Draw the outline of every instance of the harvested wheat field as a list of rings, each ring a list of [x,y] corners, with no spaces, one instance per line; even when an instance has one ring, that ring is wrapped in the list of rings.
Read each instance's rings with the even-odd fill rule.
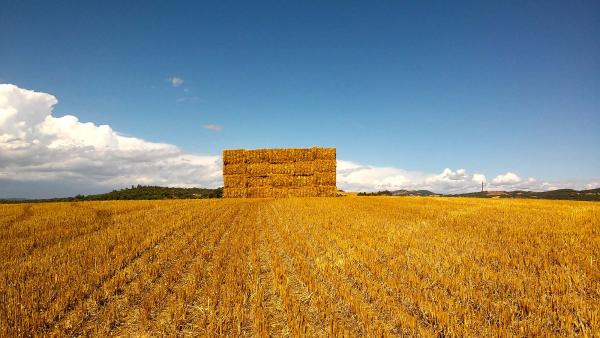
[[[0,205],[0,336],[148,335],[153,336],[440,336],[592,336],[600,334],[600,204],[584,202],[442,198],[339,197],[335,198],[239,199],[170,201],[126,201]]]

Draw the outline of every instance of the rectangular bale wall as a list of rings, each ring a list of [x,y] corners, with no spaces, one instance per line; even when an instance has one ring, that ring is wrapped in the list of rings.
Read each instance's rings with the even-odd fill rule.
[[[233,150],[223,150],[224,198],[305,197],[327,197],[336,196],[337,192],[336,185],[336,148],[327,148],[314,147],[309,148],[263,149],[247,150],[243,149]]]

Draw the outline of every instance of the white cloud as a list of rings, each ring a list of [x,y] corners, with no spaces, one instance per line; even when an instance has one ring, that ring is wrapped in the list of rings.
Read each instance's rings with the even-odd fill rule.
[[[220,156],[207,156],[186,153],[174,145],[147,141],[133,137],[124,136],[115,131],[108,125],[96,125],[90,122],[84,123],[71,115],[56,117],[52,115],[52,108],[57,102],[56,98],[49,94],[31,91],[8,84],[0,84],[0,165],[1,179],[16,182],[48,182],[68,185],[79,184],[86,189],[93,186],[97,190],[124,186],[132,184],[151,184],[171,186],[193,186],[216,187],[222,184]],[[5,193],[0,184],[0,197]]]
[[[520,177],[514,173],[508,172],[506,174],[502,174],[495,177],[492,181],[493,184],[498,185],[510,185],[514,184],[519,183],[522,181]]]
[[[596,189],[600,188],[600,181],[596,182],[591,182],[587,184],[586,185],[586,189]]]
[[[592,189],[596,187],[600,187],[600,183],[596,181],[590,182],[540,182],[534,178],[523,179],[516,174],[511,172],[498,175],[489,183],[485,175],[478,173],[470,174],[464,169],[453,170],[446,168],[439,174],[405,170],[393,167],[379,167],[359,164],[355,162],[337,160],[337,182],[338,188],[348,191],[364,191],[397,190],[403,189],[410,190],[428,190],[438,193],[454,193],[475,192],[481,190],[481,183],[484,182],[486,190],[524,190],[541,191],[565,188],[580,189]]]
[[[178,87],[182,85],[184,82],[185,81],[181,78],[177,77],[172,77],[167,79],[170,84],[174,87]]]
[[[540,182],[536,179],[532,177],[525,179],[522,178],[516,174],[511,172],[506,172],[508,173],[498,175],[494,178],[489,186],[490,189],[499,190],[533,190],[535,191],[552,190],[558,189],[557,185],[561,185],[561,183],[553,182],[555,183],[544,182]],[[572,187],[575,184],[569,183]],[[577,187],[581,189],[582,187],[578,185]]]
[[[223,130],[224,127],[222,125],[212,124],[207,124],[203,126],[203,128],[214,131],[218,131],[216,132]]]
[[[389,190],[398,190],[402,189],[413,190],[425,189],[437,192],[446,193],[470,191],[475,191],[480,188],[481,180],[485,180],[485,176],[481,174],[469,174],[463,169],[459,169],[455,171],[448,168],[444,169],[440,174],[430,174],[413,171],[409,171],[393,167],[378,167],[366,165],[362,165],[354,162],[339,160],[337,162],[337,183],[339,188],[349,191],[366,191]]]
[[[485,175],[481,174],[474,174],[473,177],[473,181],[477,182],[481,182],[485,183],[487,182],[486,179]]]

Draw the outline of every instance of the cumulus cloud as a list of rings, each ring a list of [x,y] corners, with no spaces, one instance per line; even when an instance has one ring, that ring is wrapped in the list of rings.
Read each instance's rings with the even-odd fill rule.
[[[481,174],[474,174],[473,177],[473,181],[487,183],[485,175]]]
[[[167,79],[170,84],[174,87],[178,87],[182,85],[184,82],[185,81],[181,78],[177,77],[172,77]]]
[[[78,184],[88,190],[92,188],[101,189],[120,187],[132,184],[179,186],[195,186],[216,187],[222,184],[220,157],[189,154],[171,144],[152,142],[133,137],[124,136],[115,131],[108,125],[98,125],[88,122],[81,122],[76,116],[70,115],[56,117],[52,115],[52,109],[58,100],[52,95],[20,88],[9,84],[0,84],[0,173],[0,180],[6,180],[27,184],[38,182],[69,185]],[[0,187],[0,196],[8,193],[1,188],[11,186],[5,181]]]
[[[586,185],[586,189],[596,189],[600,188],[600,181],[596,182],[591,182],[587,184]]]
[[[348,191],[365,191],[398,190],[402,189],[411,190],[428,190],[438,193],[459,193],[480,191],[482,181],[486,190],[524,190],[541,191],[565,188],[580,189],[591,189],[600,187],[599,181],[585,182],[542,182],[532,177],[524,179],[511,172],[498,175],[488,183],[485,175],[480,173],[469,174],[465,169],[453,170],[447,167],[439,173],[427,173],[415,171],[409,171],[393,167],[380,167],[360,164],[356,162],[337,160],[337,182],[338,188]]]
[[[409,171],[393,167],[380,167],[364,165],[349,161],[337,160],[337,185],[342,189],[350,191],[363,191],[396,190],[402,189],[413,190],[425,189],[437,192],[445,193],[469,191],[476,191],[480,185],[482,180],[485,181],[485,176],[481,174],[470,174],[464,169],[452,170],[447,168],[438,174],[430,174],[414,171]]]
[[[203,128],[214,131],[218,131],[216,132],[223,130],[224,127],[222,125],[212,124],[207,124],[203,126]]]
[[[522,178],[516,174],[511,172],[506,172],[508,173],[498,175],[493,179],[491,183],[491,187],[497,190],[532,190],[539,191],[560,189],[557,187],[566,183],[558,183],[540,182],[536,179],[532,177],[525,179]],[[567,184],[572,187],[576,187],[572,182]],[[584,186],[577,185],[577,188],[584,189]]]
[[[507,184],[509,185],[518,183],[522,181],[520,177],[514,173],[508,172],[506,174],[502,174],[495,177],[491,182],[497,185],[502,185]]]

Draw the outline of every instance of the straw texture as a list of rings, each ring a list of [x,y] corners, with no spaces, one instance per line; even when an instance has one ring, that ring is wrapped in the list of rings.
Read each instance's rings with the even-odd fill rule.
[[[314,147],[312,148],[259,149],[251,150],[240,149],[223,151],[224,198],[232,198],[301,197],[336,196],[337,192],[336,185],[336,148],[326,148]]]

